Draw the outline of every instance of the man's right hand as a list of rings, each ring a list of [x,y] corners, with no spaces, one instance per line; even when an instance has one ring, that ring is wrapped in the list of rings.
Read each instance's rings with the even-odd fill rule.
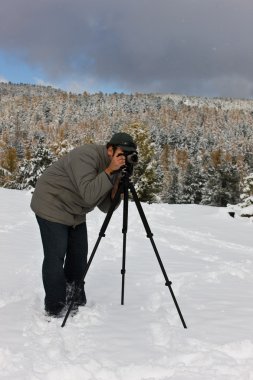
[[[111,158],[111,160],[110,164],[105,170],[105,172],[109,175],[118,170],[125,165],[125,156],[123,150],[123,149],[118,147],[115,152]]]

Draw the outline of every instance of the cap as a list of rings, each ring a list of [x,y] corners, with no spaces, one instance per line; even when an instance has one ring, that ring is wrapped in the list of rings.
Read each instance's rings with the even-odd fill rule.
[[[112,136],[110,142],[109,140],[109,144],[121,147],[126,151],[135,151],[137,148],[137,146],[134,141],[132,137],[128,134],[123,132],[118,132],[120,133],[116,133]]]

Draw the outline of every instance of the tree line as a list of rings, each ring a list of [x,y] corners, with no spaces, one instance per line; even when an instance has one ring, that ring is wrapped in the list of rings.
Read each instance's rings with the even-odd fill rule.
[[[133,135],[139,147],[139,161],[134,170],[133,178],[141,200],[146,202],[193,203],[220,206],[238,203],[243,181],[253,170],[252,144],[253,140],[253,101],[245,100],[196,98],[176,95],[138,94],[131,95],[119,94],[89,94],[85,93],[77,95],[41,86],[0,84],[0,186],[16,188],[26,188],[35,184],[36,178],[51,163],[76,146],[86,143],[106,143],[112,134],[119,131],[127,131]]]

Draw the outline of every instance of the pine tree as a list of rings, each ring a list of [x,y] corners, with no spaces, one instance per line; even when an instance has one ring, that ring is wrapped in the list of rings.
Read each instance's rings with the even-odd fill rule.
[[[251,173],[243,180],[242,187],[242,192],[240,196],[241,201],[236,207],[236,209],[240,211],[239,212],[240,216],[247,217],[253,217],[253,173]]]
[[[231,164],[229,163],[223,162],[216,167],[210,166],[207,171],[207,179],[203,187],[201,204],[205,204],[215,206],[219,206],[223,207],[230,203],[234,204],[238,201],[239,197],[239,174],[236,165]]]
[[[2,167],[11,173],[12,173],[16,170],[17,166],[17,153],[16,148],[12,147],[8,147],[5,153],[5,155],[3,159]]]
[[[25,158],[21,163],[19,169],[19,175],[17,179],[17,188],[22,189],[28,189],[35,188],[36,183],[39,177],[50,164],[55,160],[55,156],[53,156],[52,152],[46,147],[43,136],[39,140],[37,147],[33,150],[32,154],[32,158],[28,159]]]
[[[193,165],[190,161],[187,166],[182,185],[182,193],[181,198],[179,203],[195,204],[199,204],[201,202],[202,198],[203,179],[203,175],[201,172],[200,167],[196,161]]]
[[[171,167],[170,174],[170,181],[162,199],[162,201],[171,204],[177,204],[180,191],[179,176],[179,170],[177,166],[173,166],[175,167]]]
[[[9,178],[11,178],[12,174],[11,172],[10,172],[4,168],[0,166],[0,187],[3,187]]]
[[[135,185],[136,191],[140,200],[144,202],[153,202],[157,201],[157,194],[161,191],[162,183],[162,172],[160,167],[158,163],[157,153],[155,149],[155,144],[151,140],[149,133],[148,128],[141,124],[135,123],[124,129],[124,131],[130,134],[133,138],[137,145],[138,155],[138,164],[134,168],[133,176],[132,178]]]

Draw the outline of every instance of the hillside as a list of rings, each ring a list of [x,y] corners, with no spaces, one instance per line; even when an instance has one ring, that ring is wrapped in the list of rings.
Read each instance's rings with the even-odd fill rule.
[[[133,125],[144,130],[154,145],[154,153],[164,182],[158,196],[164,201],[171,203],[198,203],[224,205],[228,202],[233,203],[239,199],[240,182],[253,168],[252,146],[253,142],[253,100],[233,99],[214,99],[182,96],[173,94],[135,94],[131,95],[121,94],[72,94],[49,87],[0,83],[0,160],[2,168],[14,174],[20,162],[34,150],[40,138],[44,136],[46,146],[51,147],[53,141],[61,145],[63,141],[72,147],[88,142],[104,143],[113,133]],[[214,185],[219,189],[224,188],[223,194],[218,194],[214,200],[207,190]],[[16,162],[11,167],[9,161],[10,147],[16,156]],[[57,155],[59,150],[55,149]]]
[[[182,121],[185,119],[183,113],[187,112],[187,119],[199,115],[195,118],[200,120],[203,127],[208,123],[205,119],[215,115],[216,121],[220,120],[224,125],[237,123],[242,124],[247,122],[251,126],[253,122],[253,100],[249,100],[226,98],[207,98],[184,96],[173,94],[141,94],[137,93],[132,95],[120,94],[105,94],[101,93],[93,94],[84,93],[77,95],[52,88],[38,85],[12,84],[0,83],[0,128],[1,132],[8,128],[17,128],[17,123],[22,128],[28,128],[41,127],[41,123],[50,126],[58,127],[64,123],[68,123],[72,127],[94,119],[100,120],[107,119],[109,129],[114,129],[120,127],[119,123],[129,123],[139,121],[150,123],[151,120],[156,120],[156,124],[161,125],[167,120],[166,126],[172,121],[178,119],[178,113],[182,114]]]

